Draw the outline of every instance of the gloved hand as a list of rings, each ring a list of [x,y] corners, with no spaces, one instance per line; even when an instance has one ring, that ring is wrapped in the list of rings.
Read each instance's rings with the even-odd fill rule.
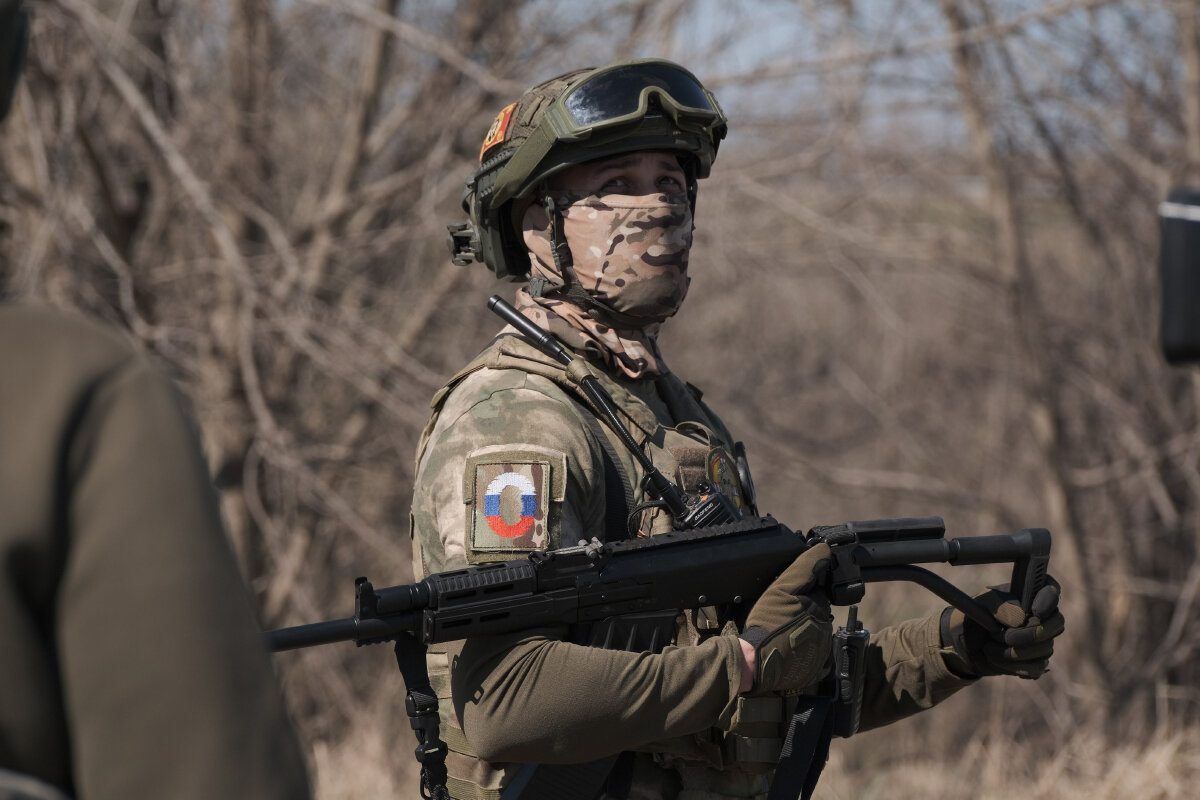
[[[831,565],[831,552],[828,544],[820,543],[801,554],[767,589],[752,608],[740,637],[755,648],[756,656],[752,691],[756,693],[798,689],[811,684],[823,676],[832,644],[832,616],[828,599],[819,588]]]
[[[1008,592],[1008,586],[994,587],[975,597],[1002,626],[1001,631],[993,635],[953,606],[944,610],[940,619],[942,647],[953,646],[953,654],[946,657],[947,663],[954,672],[967,677],[999,675],[1014,675],[1035,680],[1047,671],[1049,659],[1053,652],[1053,640],[1064,631],[1065,622],[1058,605],[1061,590],[1057,581],[1047,575],[1045,585],[1034,596],[1029,617],[1025,615],[1016,596]]]

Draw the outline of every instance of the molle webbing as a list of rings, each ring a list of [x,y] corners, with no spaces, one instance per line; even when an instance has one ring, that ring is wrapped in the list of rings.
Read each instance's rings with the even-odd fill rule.
[[[447,779],[447,788],[454,800],[500,800],[502,793],[502,789],[487,789],[471,782],[459,779],[452,776]]]
[[[670,447],[668,449],[677,466],[678,474],[678,485],[686,492],[692,492],[697,491],[700,482],[708,478],[707,465],[708,449],[699,447]]]

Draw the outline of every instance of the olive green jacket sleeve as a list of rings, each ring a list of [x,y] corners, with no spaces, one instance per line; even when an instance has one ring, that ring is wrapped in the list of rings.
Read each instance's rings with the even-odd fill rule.
[[[577,763],[728,723],[733,711],[740,682],[742,658],[737,638],[719,635],[695,647],[669,647],[659,654],[618,652],[591,648],[555,640],[552,631],[528,631],[506,637],[482,637],[467,641],[458,652],[451,651],[454,706],[468,739],[486,761],[503,762]]]
[[[880,727],[934,706],[975,680],[961,677],[951,672],[944,661],[939,628],[940,612],[922,619],[912,619],[884,629],[870,637],[867,651],[864,696],[860,730]]]
[[[309,797],[305,763],[285,708],[254,611],[224,533],[213,488],[192,426],[171,383],[108,331],[78,319],[44,310],[0,308],[0,537],[0,767],[33,775],[83,800],[241,798],[260,800]]]

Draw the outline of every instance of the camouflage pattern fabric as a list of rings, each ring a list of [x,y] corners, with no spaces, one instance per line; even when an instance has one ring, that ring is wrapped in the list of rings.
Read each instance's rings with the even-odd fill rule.
[[[612,194],[592,195],[565,193],[553,199],[555,213],[560,215],[574,271],[584,289],[613,309],[639,321],[639,328],[616,329],[591,318],[584,309],[559,297],[524,288],[517,293],[517,309],[577,349],[587,351],[629,378],[642,379],[668,373],[656,339],[660,324],[678,311],[688,291],[687,265],[694,227],[689,203],[684,195],[629,196]],[[565,285],[553,256],[551,215],[544,206],[534,205],[527,210],[523,222],[524,238],[531,255],[531,275],[554,289]]]
[[[414,532],[414,569],[417,574],[440,572],[475,563],[512,558],[535,549],[555,548],[603,534],[604,496],[593,488],[602,481],[603,466],[565,392],[549,378],[516,369],[491,369],[515,340],[506,339],[489,349],[435,398],[436,412],[420,444],[412,509]],[[521,515],[534,518],[529,530],[517,536],[502,536],[499,523],[489,525],[487,493],[493,482],[512,472],[524,477],[534,486],[534,509],[519,508],[512,490],[498,492],[499,515],[507,525],[519,525]],[[520,477],[506,480],[525,495],[530,494]],[[529,360],[529,367],[537,369],[538,362]]]

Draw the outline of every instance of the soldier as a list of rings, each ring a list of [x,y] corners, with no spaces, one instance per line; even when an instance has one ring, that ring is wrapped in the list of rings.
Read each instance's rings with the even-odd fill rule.
[[[753,511],[754,501],[742,450],[696,389],[666,368],[656,334],[685,298],[698,180],[708,176],[727,122],[716,100],[689,71],[664,60],[641,60],[567,73],[537,86],[500,112],[487,135],[464,202],[471,224],[451,227],[457,263],[480,259],[501,278],[528,279],[517,295],[517,308],[579,355],[611,394],[626,424],[655,465],[685,492],[721,490],[738,507]],[[741,628],[732,609],[708,608],[679,616],[672,646],[660,652],[621,652],[585,646],[587,631],[549,628],[470,640],[435,649],[428,661],[440,698],[452,797],[489,800],[530,774],[523,764],[579,764],[624,750],[601,785],[578,780],[569,796],[680,800],[766,797],[792,706],[825,675],[831,628],[830,605],[815,588],[830,563],[823,544],[802,555],[755,604]],[[562,367],[508,328],[434,397],[432,416],[419,446],[412,521],[415,572],[425,575],[590,540],[656,535],[672,528],[672,518],[643,491],[638,463],[574,388]],[[1003,591],[980,596],[1006,628],[995,640],[952,609],[883,630],[870,639],[863,728],[879,726],[934,705],[983,675],[1014,674],[1032,678],[1043,674],[1062,623],[1052,580],[1027,618]]]
[[[83,319],[37,307],[0,307],[0,783],[0,797],[16,800],[125,800],[129,798],[293,800],[310,796],[306,767],[263,642],[262,634],[221,522],[216,497],[192,426],[171,383],[113,333]],[[0,0],[0,120],[10,105],[29,20],[17,0]]]

